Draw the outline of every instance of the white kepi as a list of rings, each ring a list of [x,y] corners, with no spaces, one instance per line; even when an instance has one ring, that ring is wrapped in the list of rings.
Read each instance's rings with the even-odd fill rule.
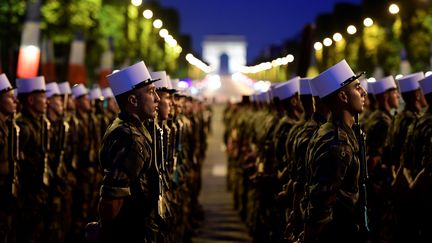
[[[103,100],[104,98],[104,97],[100,88],[98,87],[94,87],[94,88],[90,90],[89,95],[89,99],[92,100]]]
[[[403,78],[397,79],[397,80],[399,87],[399,89],[401,93],[413,91],[419,89],[420,87],[419,81],[425,78],[423,72],[416,72],[418,73],[414,73],[401,77]]]
[[[81,96],[88,95],[88,89],[82,84],[75,84],[72,88],[72,95],[74,99],[80,98]]]
[[[298,76],[289,80],[278,85],[272,90],[273,94],[273,97],[276,97],[280,99],[278,100],[283,100],[289,98],[293,96],[297,93],[299,93],[300,87],[300,83],[299,85],[300,79],[300,77]]]
[[[371,84],[374,91],[374,94],[380,94],[385,92],[391,89],[393,89],[397,88],[395,81],[393,77],[394,76],[388,76],[374,82],[372,83]]]
[[[311,78],[301,78],[299,81],[299,91],[300,95],[312,95],[312,91],[310,87],[309,80],[310,82]]]
[[[158,71],[156,72],[151,72],[151,76],[153,79],[157,79],[159,80],[154,83],[155,85],[157,90],[165,88],[166,90],[168,87],[168,77],[166,73],[166,71]]]
[[[16,82],[17,87],[18,91],[18,94],[28,93],[37,92],[45,92],[46,90],[45,81],[44,76],[37,76],[39,77],[29,78],[17,79]]]
[[[4,74],[0,74],[0,92],[7,91],[12,89],[12,87],[9,80],[8,79],[6,75],[6,74],[2,73]]]
[[[56,82],[53,82],[46,84],[46,97],[49,98],[50,98],[56,95],[60,95],[61,94],[58,84]]]
[[[114,98],[114,95],[110,87],[105,87],[107,88],[102,89],[102,94],[104,98],[104,99],[113,98]]]
[[[116,96],[132,90],[152,83],[156,81],[151,76],[146,66],[143,61],[142,61],[135,64],[125,68],[119,71],[114,72],[107,76],[110,86],[114,95]]]
[[[316,77],[311,80],[310,83],[312,90],[315,90],[320,98],[323,98],[344,87],[364,74],[363,72],[356,75],[345,60],[340,61],[340,62],[321,73]]]
[[[432,75],[428,75],[430,76],[425,77],[423,80],[419,81],[419,83],[422,89],[424,95],[428,95],[426,94],[432,93]]]
[[[72,94],[71,88],[69,82],[65,81],[66,82],[59,83],[58,86],[61,94],[63,95],[68,94]]]

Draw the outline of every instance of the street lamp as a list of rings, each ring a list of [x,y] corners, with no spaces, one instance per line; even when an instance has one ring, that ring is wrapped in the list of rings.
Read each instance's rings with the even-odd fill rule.
[[[142,0],[131,0],[131,4],[138,7],[139,6],[142,4]]]
[[[355,34],[357,31],[356,27],[353,25],[349,25],[347,28],[347,33],[351,35]]]
[[[290,63],[294,61],[294,56],[291,54],[289,54],[285,57],[287,57],[287,61]]]
[[[336,43],[337,42],[341,41],[343,37],[342,36],[340,33],[336,33],[333,35],[333,39]]]
[[[167,30],[166,29],[162,29],[159,31],[159,35],[163,38],[167,37],[169,34]]]
[[[332,45],[333,42],[332,41],[330,38],[325,38],[323,41],[324,46],[328,46],[327,47]]]
[[[365,18],[363,22],[363,23],[365,27],[369,27],[373,25],[373,20],[372,19],[368,17],[369,18]]]
[[[321,42],[315,42],[314,45],[314,49],[317,51],[322,49],[323,48],[323,44],[322,46]]]
[[[391,4],[388,9],[391,14],[395,15],[395,14],[399,13],[400,10],[397,4]]]
[[[146,19],[151,19],[153,16],[153,12],[151,10],[147,9],[143,11],[143,17]]]
[[[154,20],[153,25],[154,28],[159,29],[163,26],[163,22],[159,19],[155,19],[157,20]]]

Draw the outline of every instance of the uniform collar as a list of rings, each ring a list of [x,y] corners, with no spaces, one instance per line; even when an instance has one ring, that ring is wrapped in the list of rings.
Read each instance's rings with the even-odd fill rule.
[[[144,125],[144,123],[142,122],[136,117],[128,113],[121,111],[118,116],[119,118],[125,122],[133,124],[135,127],[139,128],[139,129],[144,136],[151,142],[152,142],[152,138],[149,132]]]

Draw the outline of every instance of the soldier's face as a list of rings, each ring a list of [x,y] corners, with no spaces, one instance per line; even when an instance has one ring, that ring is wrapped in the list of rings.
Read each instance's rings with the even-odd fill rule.
[[[155,89],[155,85],[154,84],[150,84],[136,90],[136,92],[138,112],[141,119],[151,118],[151,119],[155,117],[160,99]]]
[[[75,110],[75,102],[72,96],[70,94],[68,97],[67,108],[67,110],[72,111],[70,110]]]
[[[17,101],[13,94],[13,90],[10,90],[0,95],[0,112],[6,115],[11,115],[14,113],[16,113],[17,107]]]
[[[31,110],[32,109],[38,113],[41,114],[45,113],[47,108],[47,101],[46,94],[41,92],[39,93],[34,93],[29,95],[28,99]]]
[[[367,93],[363,87],[360,84],[359,80],[355,80],[347,86],[345,90],[348,97],[347,101],[348,107],[348,108],[352,114],[355,114],[362,113],[364,109],[365,101],[365,97]]]
[[[61,96],[54,96],[50,98],[49,97],[48,104],[48,109],[53,111],[55,114],[60,115],[63,113],[63,107],[62,100]]]
[[[88,95],[84,95],[76,99],[76,106],[77,108],[86,112],[90,111],[91,110],[91,106],[90,101]]]
[[[172,105],[171,96],[169,93],[163,92],[159,92],[161,93],[158,93],[160,97],[160,101],[158,107],[158,117],[163,120],[167,120],[169,115],[170,114]]]
[[[388,102],[390,107],[394,109],[397,109],[399,106],[400,96],[398,91],[396,90],[398,89],[392,89],[394,90],[390,90],[389,93]]]

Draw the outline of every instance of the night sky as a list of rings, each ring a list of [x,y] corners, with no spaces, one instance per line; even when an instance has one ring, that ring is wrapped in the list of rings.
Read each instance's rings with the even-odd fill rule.
[[[312,23],[317,15],[324,12],[331,12],[335,3],[347,2],[356,4],[360,4],[363,0],[158,0],[165,7],[175,7],[179,12],[180,17],[181,33],[192,35],[193,47],[194,51],[201,54],[201,43],[205,35],[232,34],[245,36],[248,43],[248,62],[252,61],[266,47],[272,44],[282,44],[283,40],[291,38],[299,34],[306,23]]]

